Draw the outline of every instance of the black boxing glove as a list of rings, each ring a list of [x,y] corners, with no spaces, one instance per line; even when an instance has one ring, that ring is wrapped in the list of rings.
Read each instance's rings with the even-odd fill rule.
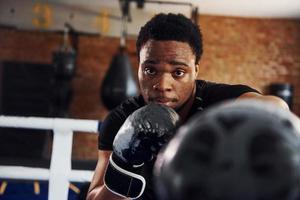
[[[105,172],[104,181],[105,186],[112,192],[120,196],[134,199],[140,197],[145,189],[146,183],[145,179],[139,174],[144,163],[155,159],[157,154],[163,145],[168,142],[173,134],[173,132],[179,122],[179,117],[173,109],[159,104],[150,104],[137,110],[129,116],[121,127],[116,136],[113,143],[113,152],[109,159],[109,163]]]

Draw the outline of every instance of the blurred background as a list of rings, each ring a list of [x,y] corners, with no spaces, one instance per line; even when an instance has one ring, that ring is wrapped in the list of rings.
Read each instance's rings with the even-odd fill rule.
[[[284,97],[289,103],[294,113],[300,115],[300,2],[296,0],[253,0],[249,1],[237,0],[195,0],[185,1],[171,0],[154,1],[134,0],[130,1],[106,0],[49,0],[45,1],[21,0],[0,0],[0,115],[8,115],[53,117],[63,117],[81,119],[96,119],[102,121],[108,113],[109,109],[105,104],[102,97],[103,84],[115,55],[123,48],[129,58],[132,75],[128,72],[121,76],[132,76],[135,80],[138,66],[135,45],[136,37],[141,26],[155,14],[161,12],[179,12],[191,18],[200,25],[203,34],[204,48],[204,53],[200,62],[200,69],[199,78],[211,81],[236,84],[240,83],[249,85],[266,94],[271,93]],[[36,133],[26,140],[14,135],[17,130],[9,130],[12,137],[0,139],[0,157],[11,156],[21,156],[29,158],[37,157],[49,158],[51,146],[51,135],[46,137],[42,134],[39,139]],[[78,160],[93,161],[97,160],[97,136],[90,134],[75,134],[73,142],[73,159]],[[34,142],[40,149],[24,152],[24,148],[29,149],[33,146]],[[6,150],[19,145],[25,145],[18,151],[16,147],[13,153]],[[106,87],[115,80],[111,74],[106,82]],[[18,145],[17,140],[21,140]]]

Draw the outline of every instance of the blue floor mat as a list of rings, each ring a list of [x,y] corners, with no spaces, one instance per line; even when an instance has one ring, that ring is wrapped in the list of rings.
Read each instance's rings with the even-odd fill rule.
[[[0,200],[47,200],[48,198],[48,181],[38,181],[39,185],[40,193],[35,195],[34,190],[34,181],[6,181],[7,185],[3,193],[4,194],[0,194]],[[75,190],[69,189],[68,198],[68,200],[79,200],[79,194],[74,191]],[[79,189],[83,189],[86,184],[82,183],[71,183]],[[0,180],[0,186],[2,185],[3,181],[4,180]]]

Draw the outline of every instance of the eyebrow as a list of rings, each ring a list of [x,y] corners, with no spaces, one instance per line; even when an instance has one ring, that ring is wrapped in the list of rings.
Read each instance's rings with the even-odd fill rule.
[[[178,65],[188,67],[190,66],[185,63],[180,61],[173,60],[175,61],[170,61],[169,63],[173,65]]]
[[[141,64],[158,64],[158,62],[153,60],[146,60]]]
[[[189,67],[189,65],[185,63],[180,61],[173,60],[169,62],[169,64],[176,65],[184,66],[185,67]],[[147,60],[142,63],[144,64],[157,64],[160,62],[153,60]]]

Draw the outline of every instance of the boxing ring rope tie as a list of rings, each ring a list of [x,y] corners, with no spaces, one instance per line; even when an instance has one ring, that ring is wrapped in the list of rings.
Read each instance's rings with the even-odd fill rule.
[[[39,168],[18,166],[6,166],[0,165],[0,178],[7,179],[37,180],[49,180],[48,200],[68,200],[68,190],[70,181],[81,182],[91,181],[93,175],[93,171],[85,170],[72,170],[71,165],[73,131],[89,132],[94,133],[98,133],[98,127],[99,121],[95,120],[83,120],[77,119],[55,118],[31,117],[4,116],[0,116],[0,127],[15,128],[22,128],[46,130],[53,130],[53,141],[50,165],[50,169]]]

